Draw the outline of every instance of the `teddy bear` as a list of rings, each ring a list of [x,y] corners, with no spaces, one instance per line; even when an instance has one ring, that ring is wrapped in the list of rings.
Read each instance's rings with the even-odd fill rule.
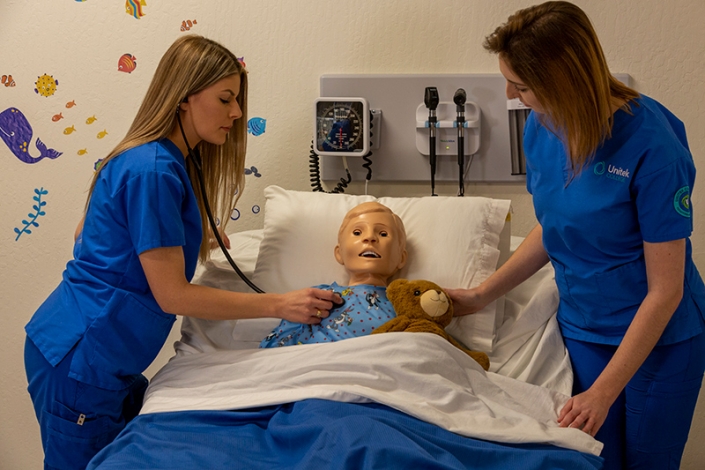
[[[372,334],[377,334],[387,332],[427,332],[434,333],[443,337],[456,347],[462,350],[475,360],[485,370],[489,370],[489,358],[486,353],[467,349],[446,332],[444,328],[450,323],[453,317],[453,307],[449,297],[441,287],[431,281],[423,280],[417,280],[397,279],[389,284],[386,291],[387,296],[394,308],[397,316],[377,328]]]

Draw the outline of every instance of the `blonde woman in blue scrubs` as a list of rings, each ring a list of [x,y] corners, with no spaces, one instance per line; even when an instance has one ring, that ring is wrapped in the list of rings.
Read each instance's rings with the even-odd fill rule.
[[[251,294],[231,292],[190,284],[198,259],[207,259],[211,245],[203,203],[189,145],[201,154],[207,197],[225,222],[243,185],[247,118],[247,73],[234,54],[221,45],[204,37],[188,35],[177,39],[162,57],[139,111],[125,138],[103,161],[92,182],[84,218],[76,232],[74,259],[67,264],[61,283],[36,312],[26,327],[25,365],[29,390],[40,426],[46,469],[83,469],[97,452],[111,441],[140,409],[147,380],[140,374],[149,366],[166,340],[177,315],[216,319],[268,317],[284,318],[294,322],[316,324],[328,316],[333,300],[340,301],[340,297],[322,289],[305,289],[285,294]]]
[[[474,313],[528,278],[549,261],[554,266],[560,301],[557,317],[572,363],[575,377],[573,395],[557,416],[561,427],[578,427],[604,443],[605,469],[677,469],[686,443],[705,368],[705,287],[691,257],[692,210],[689,199],[696,175],[683,123],[656,101],[620,83],[610,74],[597,36],[586,14],[571,2],[548,2],[518,11],[486,38],[484,48],[498,55],[500,70],[507,82],[507,97],[518,98],[532,110],[526,123],[524,137],[527,171],[527,188],[532,195],[538,223],[509,261],[484,283],[475,289],[449,290],[459,315]]]

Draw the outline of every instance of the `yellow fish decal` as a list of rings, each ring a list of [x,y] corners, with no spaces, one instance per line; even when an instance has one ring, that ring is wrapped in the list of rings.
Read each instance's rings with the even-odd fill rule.
[[[126,8],[126,13],[132,16],[137,19],[139,19],[146,14],[143,12],[142,7],[146,6],[146,0],[127,0],[125,4]]]
[[[104,129],[104,130],[100,132],[97,134],[97,138],[100,139],[104,138],[108,133],[107,130]]]
[[[77,150],[79,151],[77,153],[79,156],[87,154],[87,149],[84,148],[84,149]]]
[[[86,124],[90,125],[91,124],[97,120],[96,116],[95,115],[86,119]]]
[[[74,125],[73,125],[70,127],[65,128],[63,132],[65,135],[69,135],[76,131],[76,130]]]

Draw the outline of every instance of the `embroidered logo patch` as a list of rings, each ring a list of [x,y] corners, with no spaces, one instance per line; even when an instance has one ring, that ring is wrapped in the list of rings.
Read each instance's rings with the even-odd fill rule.
[[[690,203],[689,186],[684,186],[677,191],[674,197],[674,202],[673,200],[674,207],[677,213],[684,217],[690,218],[691,216]]]

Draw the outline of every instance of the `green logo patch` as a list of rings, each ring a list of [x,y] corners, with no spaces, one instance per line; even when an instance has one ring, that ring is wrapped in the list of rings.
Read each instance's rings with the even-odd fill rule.
[[[674,197],[674,201],[673,202],[676,212],[684,217],[691,218],[690,201],[689,186],[684,186],[677,191]]]

